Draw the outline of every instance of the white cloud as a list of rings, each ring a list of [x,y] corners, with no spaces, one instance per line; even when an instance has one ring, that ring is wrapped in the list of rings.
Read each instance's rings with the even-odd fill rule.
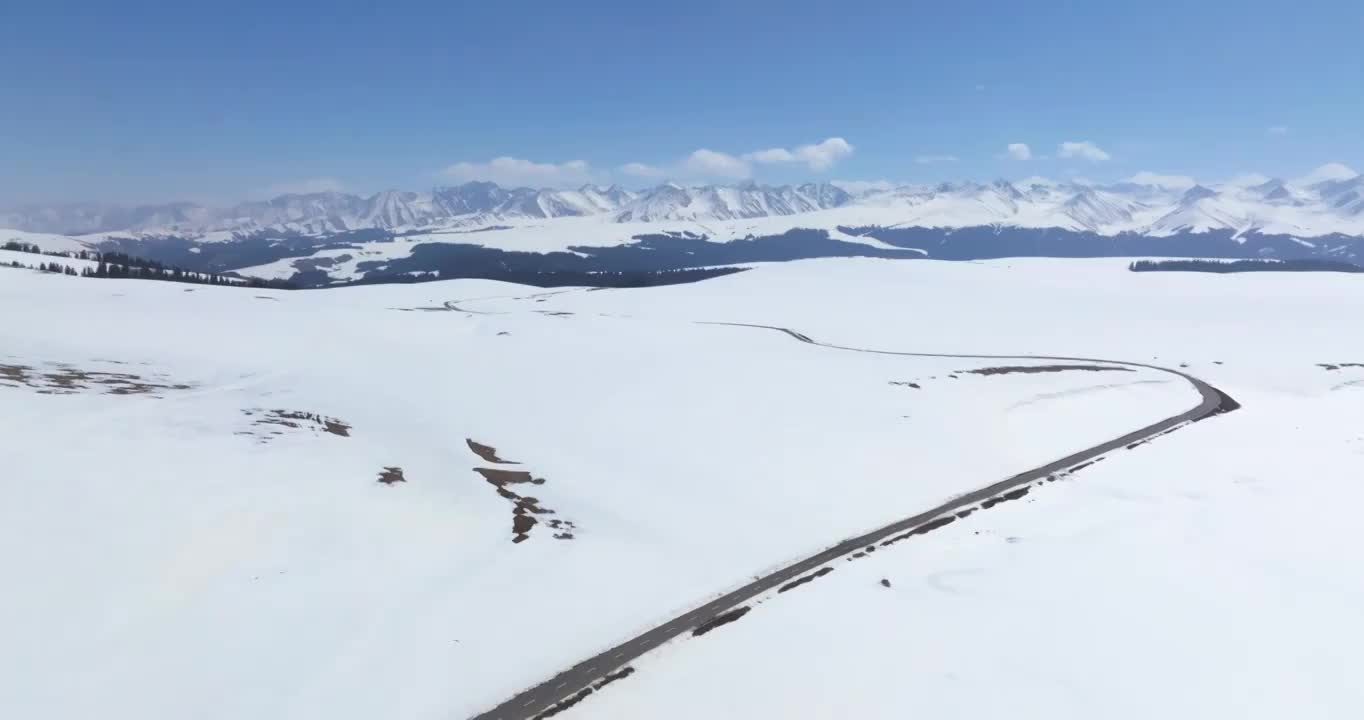
[[[637,162],[630,162],[610,170],[595,168],[586,161],[577,160],[561,163],[542,163],[519,158],[503,156],[484,162],[459,162],[444,168],[439,174],[449,181],[464,182],[476,180],[491,181],[503,186],[562,187],[605,181],[613,174],[654,180],[669,176],[739,180],[753,176],[756,165],[781,165],[802,166],[811,171],[825,171],[854,152],[854,147],[841,137],[831,137],[821,142],[788,148],[776,147],[735,155],[706,148],[696,150],[678,162],[659,165]]]
[[[1306,176],[1294,180],[1295,184],[1308,185],[1330,180],[1347,180],[1358,176],[1359,174],[1351,168],[1341,163],[1334,162],[1325,164],[1317,168]]]
[[[1183,189],[1191,187],[1197,184],[1194,178],[1188,176],[1168,174],[1162,174],[1146,171],[1137,173],[1128,179],[1129,182],[1145,185],[1149,185],[1172,189]]]
[[[1225,181],[1225,184],[1237,187],[1250,187],[1268,182],[1271,178],[1263,174],[1251,172],[1237,175]]]
[[[1285,126],[1272,126],[1267,128],[1266,133],[1271,136],[1276,136],[1281,137],[1289,134],[1289,128]]]
[[[771,148],[747,153],[742,156],[743,161],[762,164],[803,164],[813,171],[821,171],[826,170],[839,161],[851,155],[855,148],[842,137],[831,137],[819,143],[799,146],[793,149],[779,148]]]
[[[743,159],[747,161],[760,163],[771,164],[786,163],[795,162],[796,158],[792,152],[783,148],[773,148],[744,154]]]
[[[832,180],[832,184],[853,195],[859,195],[868,192],[890,190],[900,185],[887,180]]]
[[[953,155],[942,154],[944,155],[924,155],[915,157],[914,161],[919,164],[929,165],[933,164],[954,163],[959,161],[959,158]]]
[[[1096,162],[1109,160],[1111,156],[1092,142],[1088,141],[1067,141],[1061,143],[1058,150],[1058,156],[1062,158],[1079,158]]]
[[[854,151],[854,147],[844,139],[840,137],[833,137],[815,145],[806,145],[798,147],[795,152],[797,159],[806,164],[813,170],[819,171],[827,169],[837,162],[851,155]]]
[[[734,179],[740,179],[748,177],[751,173],[751,168],[746,161],[726,153],[705,149],[699,149],[690,154],[683,164],[684,171],[692,174],[706,176],[715,176]]]
[[[1017,160],[1029,160],[1032,156],[1030,147],[1024,143],[1011,143],[1007,145],[1007,155],[1011,158]]]
[[[266,189],[266,195],[275,196],[289,194],[308,194],[330,192],[341,192],[345,186],[337,179],[328,177],[320,177],[294,181],[278,183]]]
[[[660,178],[667,174],[665,170],[661,168],[643,163],[635,162],[631,162],[620,166],[619,171],[624,174],[634,177],[647,178]]]
[[[577,185],[593,181],[596,174],[586,161],[576,160],[560,163],[540,163],[524,159],[502,156],[485,163],[461,162],[446,167],[440,174],[447,179],[458,182],[489,181],[506,186],[552,187]]]

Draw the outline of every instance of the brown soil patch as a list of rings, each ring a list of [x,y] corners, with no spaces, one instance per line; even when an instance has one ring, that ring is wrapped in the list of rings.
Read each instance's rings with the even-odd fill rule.
[[[982,509],[988,509],[1002,503],[1017,500],[1022,498],[1030,492],[1031,486],[1023,486],[998,496],[987,499],[981,503]]]
[[[496,448],[479,443],[471,439],[466,439],[466,442],[471,451],[473,452],[486,462],[501,464],[520,464],[515,461],[508,460],[500,458],[497,454]]]
[[[618,671],[608,674],[592,686],[594,690],[600,691],[605,686],[616,681],[630,676],[635,672],[634,668],[630,666],[626,666]]]
[[[157,379],[149,379],[129,373],[89,371],[62,364],[53,364],[44,370],[25,365],[11,364],[0,364],[0,385],[12,387],[27,387],[41,394],[74,394],[91,391],[112,395],[147,395],[159,397],[158,391],[192,389],[190,384],[173,384]]]
[[[783,593],[811,582],[816,579],[834,571],[833,567],[824,567],[815,572],[792,581],[782,586],[778,590],[778,594]]]
[[[510,470],[487,468],[475,468],[474,470],[480,474],[489,482],[498,487],[505,487],[506,485],[525,484],[543,485],[546,481],[542,478],[534,478],[529,471]]]
[[[26,384],[28,379],[27,373],[32,369],[28,367],[20,365],[6,365],[0,364],[0,380],[8,381],[16,384]]]
[[[270,428],[287,428],[293,430],[307,430],[317,433],[326,433],[341,437],[350,437],[351,425],[341,420],[309,412],[279,409],[250,409],[242,411],[244,415],[253,418],[252,425],[254,430],[237,434],[254,436],[266,443],[274,436],[283,435],[282,431]]]
[[[493,485],[498,495],[512,503],[512,543],[521,543],[528,539],[535,527],[542,523],[540,516],[556,515],[556,511],[543,505],[538,497],[519,494],[508,486],[529,485],[545,485],[546,479],[534,477],[529,471],[492,468],[474,468],[489,484]],[[553,538],[561,540],[571,540],[575,538],[576,524],[571,520],[555,517],[544,520],[544,524],[553,531]],[[496,456],[495,449],[468,439],[468,443],[471,450],[487,461],[507,463]]]
[[[552,705],[532,719],[539,720],[552,717],[574,706],[593,693],[602,690],[605,686],[634,674],[635,670],[632,666],[626,666],[603,677],[591,685],[582,689]]]
[[[955,515],[949,515],[935,519],[904,533],[887,539],[880,542],[880,546],[885,547],[917,535],[923,535],[938,529],[954,522],[959,518]]]
[[[547,521],[547,526],[557,531],[552,536],[557,539],[573,539],[574,535],[572,531],[576,529],[576,525],[571,521],[555,518]]]
[[[514,511],[513,524],[513,542],[518,543],[528,539],[530,531],[538,521],[532,516],[527,514],[524,508],[519,503]]]
[[[400,482],[406,483],[402,468],[394,466],[392,467],[384,467],[382,472],[378,474],[378,482],[388,485],[391,485]]]
[[[1059,364],[1057,365],[1025,366],[1002,366],[960,371],[972,374],[988,376],[992,375],[1015,374],[1031,374],[1073,371],[1104,372],[1114,371],[1133,372],[1131,368],[1112,366],[1086,365],[1069,365]]]
[[[751,606],[741,606],[741,607],[716,615],[695,628],[692,633],[693,636],[701,636],[719,627],[736,621],[752,610]]]

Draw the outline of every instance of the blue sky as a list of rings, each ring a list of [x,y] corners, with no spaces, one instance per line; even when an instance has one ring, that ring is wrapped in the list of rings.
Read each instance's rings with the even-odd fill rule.
[[[1039,175],[1110,180],[1145,171],[1217,179],[1251,171],[1293,177],[1329,161],[1364,166],[1364,7],[1355,0],[1328,2],[885,2],[499,2],[363,3],[339,2],[85,2],[12,0],[0,32],[0,205],[55,201],[227,201],[293,189],[418,189],[475,177],[558,185],[588,179],[645,186],[665,177],[683,180],[749,177],[765,182],[831,179],[918,181]]]

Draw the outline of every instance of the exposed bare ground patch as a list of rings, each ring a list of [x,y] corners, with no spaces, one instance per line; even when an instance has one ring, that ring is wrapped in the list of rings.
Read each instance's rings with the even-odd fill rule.
[[[129,373],[86,370],[62,363],[50,363],[42,367],[14,364],[0,364],[0,386],[32,389],[39,394],[68,394],[91,393],[114,395],[146,395],[160,398],[166,391],[192,389],[192,384],[172,383],[162,378],[150,378]]]
[[[789,582],[779,588],[777,592],[780,594],[796,588],[813,581],[818,578],[833,572],[834,568],[826,566],[811,574],[806,575],[795,580]]]
[[[471,451],[487,462],[499,464],[520,464],[515,461],[500,458],[497,454],[496,448],[479,443],[471,439],[465,439]]]
[[[341,420],[309,412],[279,409],[243,409],[243,414],[252,418],[251,429],[237,434],[255,437],[265,444],[289,430],[307,431],[315,434],[326,433],[342,437],[350,437],[351,426]]]
[[[1328,371],[1336,371],[1345,368],[1364,368],[1364,363],[1344,362],[1346,363],[1319,363],[1318,366]]]
[[[634,673],[635,669],[629,665],[605,676],[591,685],[583,688],[564,699],[554,704],[533,718],[533,720],[543,720],[554,716],[572,707],[593,693],[601,691],[604,687],[618,680],[628,677]]]
[[[1074,371],[1101,372],[1134,372],[1131,368],[1124,367],[1081,364],[1057,364],[1055,365],[1020,366],[1007,366],[991,367],[960,371],[966,373],[985,376],[1011,374],[1032,374]]]
[[[751,606],[744,605],[719,614],[702,623],[692,630],[692,636],[700,636],[706,634],[719,627],[737,621],[752,610]]]
[[[521,543],[528,539],[534,528],[542,522],[541,517],[557,515],[556,511],[543,505],[539,498],[529,495],[524,495],[511,488],[524,485],[540,486],[546,483],[546,479],[533,476],[530,471],[477,467],[473,469],[496,489],[497,494],[512,503],[512,539],[514,543]],[[546,517],[542,523],[552,530],[554,539],[567,540],[574,539],[577,526],[573,521],[557,517]],[[471,450],[487,463],[516,464],[497,457],[495,448],[465,439]]]
[[[382,471],[378,474],[378,482],[383,484],[390,485],[401,482],[405,484],[406,480],[401,467],[392,466],[390,467],[384,467]]]
[[[507,485],[527,484],[542,485],[546,482],[544,478],[534,478],[529,471],[486,468],[475,468],[475,472],[479,473],[490,483],[497,487],[501,488]]]

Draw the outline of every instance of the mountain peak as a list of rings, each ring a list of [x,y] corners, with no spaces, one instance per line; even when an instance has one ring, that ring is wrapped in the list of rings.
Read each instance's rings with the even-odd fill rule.
[[[1317,173],[1328,178],[1306,188],[1280,179],[1193,186],[1180,191],[1129,182],[1097,186],[1030,178],[1018,181],[964,182],[909,186],[853,196],[838,183],[818,182],[773,186],[751,181],[725,185],[686,186],[672,181],[639,192],[587,183],[575,190],[507,188],[488,181],[473,181],[420,193],[390,189],[367,196],[336,192],[285,195],[223,207],[178,203],[125,207],[84,204],[21,207],[0,214],[0,226],[26,231],[75,234],[116,233],[132,236],[176,235],[191,238],[210,233],[249,233],[267,231],[319,236],[370,228],[404,233],[508,225],[567,217],[592,217],[604,222],[664,222],[705,223],[792,216],[839,208],[839,214],[791,220],[790,227],[820,227],[827,223],[893,223],[898,226],[951,227],[1010,224],[1036,228],[1082,226],[1100,233],[1131,232],[1160,233],[1188,227],[1278,232],[1364,235],[1364,178],[1339,165]],[[556,232],[546,224],[542,232]]]
[[[1181,197],[1180,204],[1185,205],[1192,204],[1207,198],[1215,197],[1219,194],[1214,190],[1202,185],[1195,185],[1186,191]]]

